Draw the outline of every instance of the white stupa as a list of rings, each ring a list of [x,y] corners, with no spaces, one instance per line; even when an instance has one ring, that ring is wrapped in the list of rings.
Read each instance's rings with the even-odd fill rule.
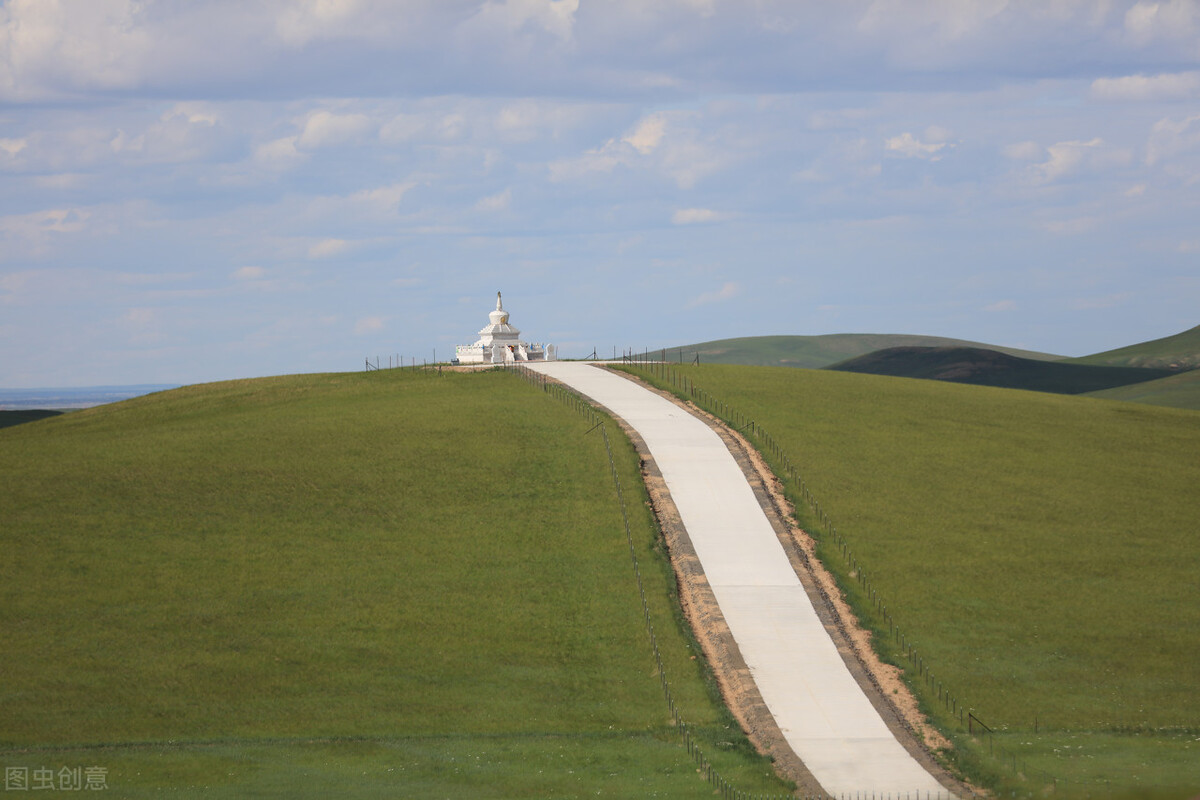
[[[501,293],[497,292],[496,308],[489,315],[489,324],[479,331],[480,339],[472,345],[460,345],[456,347],[455,363],[464,364],[499,364],[515,362],[556,360],[556,350],[555,345],[529,344],[519,339],[520,331],[509,324],[509,313],[503,309]]]

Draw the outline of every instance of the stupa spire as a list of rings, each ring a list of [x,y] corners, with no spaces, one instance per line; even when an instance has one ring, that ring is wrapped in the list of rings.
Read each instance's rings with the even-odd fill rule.
[[[553,345],[531,344],[520,339],[520,330],[510,324],[508,312],[503,308],[502,293],[497,290],[495,309],[489,313],[489,324],[479,331],[480,339],[472,345],[461,345],[456,348],[456,362],[462,364],[491,364],[515,362],[554,360],[557,352]]]

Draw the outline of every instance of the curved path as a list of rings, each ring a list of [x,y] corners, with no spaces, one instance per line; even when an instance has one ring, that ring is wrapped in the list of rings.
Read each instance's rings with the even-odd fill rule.
[[[731,632],[763,698],[788,743],[825,791],[836,797],[876,796],[953,797],[952,793],[924,769],[895,738],[847,668],[830,639],[742,471],[722,440],[702,420],[639,384],[604,369],[578,362],[547,362],[528,366],[581,392],[626,421],[643,438],[661,472]]]

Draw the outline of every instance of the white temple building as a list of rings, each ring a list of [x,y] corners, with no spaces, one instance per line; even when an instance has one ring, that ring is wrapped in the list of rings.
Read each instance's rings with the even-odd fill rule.
[[[532,361],[551,361],[556,359],[555,345],[529,344],[519,339],[520,331],[509,324],[509,314],[502,307],[501,293],[497,292],[496,308],[489,315],[489,324],[479,331],[480,339],[471,345],[460,345],[456,347],[455,364],[499,364]]]

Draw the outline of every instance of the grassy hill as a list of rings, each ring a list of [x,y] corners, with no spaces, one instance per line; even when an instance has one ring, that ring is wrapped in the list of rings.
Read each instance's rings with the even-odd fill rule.
[[[816,336],[765,336],[725,339],[649,352],[650,358],[666,356],[664,360],[690,362],[699,354],[700,362],[706,363],[819,368],[882,349],[894,347],[982,347],[1031,359],[1054,360],[1062,357],[1053,355],[940,337],[902,334],[832,334]]]
[[[736,422],[752,436],[764,427],[796,465],[901,629],[938,681],[933,687],[917,677],[893,630],[874,613],[838,548],[823,538],[821,553],[877,633],[877,648],[905,670],[930,713],[952,734],[962,760],[993,786],[1042,793],[1058,781],[1053,796],[1190,798],[1200,786],[1200,673],[1200,607],[1194,597],[1200,557],[1195,498],[1200,479],[1200,412],[931,381],[911,381],[854,373],[701,364],[676,370],[741,413]],[[945,690],[997,732],[991,740],[974,742],[939,699]],[[819,531],[804,503],[796,498],[808,529]]]
[[[1200,325],[1181,333],[1121,348],[1074,359],[1074,363],[1117,366],[1154,367],[1175,370],[1200,368]]]
[[[579,414],[508,373],[426,375],[394,370],[341,375],[294,376],[189,387],[0,430],[0,640],[0,756],[7,767],[103,767],[114,796],[248,797],[366,797],[695,796],[709,792],[671,725],[647,637],[629,552],[602,442]],[[676,701],[712,763],[745,792],[777,792],[782,788],[715,698],[672,605],[673,578],[658,554],[631,447],[614,437],[654,625]]]
[[[1194,369],[1187,372],[1173,375],[1148,382],[1091,392],[1089,396],[1107,399],[1189,409],[1200,410],[1200,369]]]
[[[1071,362],[1051,362],[1023,358],[988,349],[955,347],[892,347],[838,363],[826,368],[839,371],[927,379],[1066,394],[1078,394],[1134,384],[1174,375],[1172,370],[1143,367],[1104,366]]]

